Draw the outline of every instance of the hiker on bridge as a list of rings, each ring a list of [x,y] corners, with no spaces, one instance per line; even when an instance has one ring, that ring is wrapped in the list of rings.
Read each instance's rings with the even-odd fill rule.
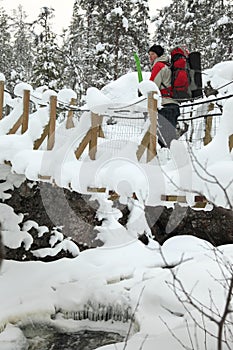
[[[169,62],[168,58],[164,53],[164,48],[159,45],[154,45],[148,50],[149,55],[149,59],[152,66],[150,80],[156,83],[156,84],[160,90],[162,98],[162,108],[158,112],[158,124],[159,128],[158,133],[158,141],[161,147],[169,147],[172,140],[177,138],[176,131],[177,120],[180,114],[179,103],[171,97],[171,71],[169,67]]]

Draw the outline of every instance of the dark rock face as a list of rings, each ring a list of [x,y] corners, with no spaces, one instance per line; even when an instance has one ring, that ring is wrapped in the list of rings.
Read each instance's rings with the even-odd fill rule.
[[[84,195],[54,186],[48,183],[33,184],[25,182],[17,189],[11,190],[12,197],[4,202],[12,207],[16,214],[23,213],[24,217],[23,223],[28,220],[33,220],[40,226],[46,225],[50,230],[41,237],[38,237],[38,233],[33,227],[28,231],[32,236],[34,241],[30,250],[34,250],[45,247],[50,247],[49,241],[54,227],[66,237],[70,237],[73,242],[82,250],[102,245],[102,242],[96,240],[97,232],[94,227],[102,224],[96,218],[96,211],[99,204],[95,201],[90,201],[90,196]],[[147,220],[155,240],[162,244],[168,239],[173,236],[180,235],[192,235],[210,242],[215,246],[224,244],[233,243],[233,212],[224,208],[214,207],[212,211],[195,210],[186,207],[182,207],[177,204],[173,209],[160,206],[154,207],[146,207],[145,211]],[[19,249],[10,249],[5,247],[4,251],[6,259],[22,260],[38,260],[30,251],[26,251],[22,245]],[[116,200],[113,205],[122,211],[123,216],[119,221],[122,225],[126,224],[129,213],[127,206],[122,205]],[[55,260],[64,257],[72,258],[72,254],[66,251],[62,251],[54,257],[49,256],[39,260],[47,261]],[[147,237],[139,237],[144,244],[148,243]],[[0,248],[0,260],[3,255],[3,250]]]
[[[98,222],[95,218],[97,204],[89,201],[89,197],[61,188],[53,186],[48,183],[41,183],[30,189],[25,182],[19,189],[15,189],[10,199],[4,202],[13,207],[16,213],[24,213],[25,220],[34,220],[40,225],[44,225],[50,228],[55,227],[62,227],[62,231],[66,236],[71,237],[80,242],[87,240],[87,236],[90,237],[93,229],[93,225],[97,225]],[[92,244],[92,236],[87,243]]]
[[[210,211],[199,210],[197,211],[190,208],[187,208],[176,205],[174,209],[163,207],[146,207],[146,213],[147,219],[152,231],[154,238],[162,245],[168,238],[179,235],[191,235],[208,241],[215,246],[226,244],[233,243],[233,211],[219,207],[215,207]],[[158,219],[155,223],[154,221],[158,216]],[[173,228],[172,232],[169,228]]]
[[[89,201],[87,197],[71,191],[57,187],[52,186],[48,183],[41,183],[29,187],[27,181],[17,189],[10,191],[12,197],[4,202],[4,203],[12,207],[16,214],[23,213],[24,217],[22,224],[29,220],[33,220],[40,226],[48,226],[49,233],[44,233],[42,237],[38,237],[37,231],[33,228],[28,231],[32,236],[34,241],[30,250],[35,250],[41,248],[50,247],[49,241],[54,227],[59,231],[60,230],[65,237],[70,237],[72,241],[76,243],[81,251],[90,247],[94,247],[102,243],[96,240],[96,233],[93,227],[101,224],[95,219],[97,203]],[[17,249],[10,249],[5,246],[5,258],[17,260],[38,260],[30,251],[26,251],[23,246]],[[62,251],[54,257],[49,256],[39,260],[50,261],[65,257],[71,258],[73,256],[68,252]]]

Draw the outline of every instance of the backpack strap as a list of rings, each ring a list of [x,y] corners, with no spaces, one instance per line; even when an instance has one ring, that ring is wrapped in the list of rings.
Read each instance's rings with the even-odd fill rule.
[[[163,62],[157,61],[159,62],[156,62],[152,69],[151,75],[150,78],[151,81],[154,81],[155,78],[159,72],[163,69],[166,64]]]
[[[169,68],[170,68],[170,63],[168,62],[163,62],[159,61],[157,62],[156,62],[154,67],[153,67],[151,75],[150,80],[154,81],[155,78],[160,71],[166,66]],[[162,82],[161,84],[164,88],[160,90],[162,97],[172,97],[172,86],[168,87]]]
[[[172,86],[168,87],[162,82],[161,84],[164,88],[165,89],[160,89],[160,90],[162,97],[171,97],[172,99]],[[165,62],[165,64],[170,70],[171,68],[171,63],[169,62]]]
[[[163,83],[160,84],[165,88],[161,89],[160,90],[162,97],[171,97],[172,99],[172,86],[168,87]]]

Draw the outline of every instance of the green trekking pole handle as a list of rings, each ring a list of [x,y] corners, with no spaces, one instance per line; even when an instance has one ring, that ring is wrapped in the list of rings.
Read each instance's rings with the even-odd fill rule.
[[[137,54],[138,53],[134,53],[134,58],[136,65],[138,76],[138,81],[139,83],[143,80],[141,67],[140,60]]]
[[[134,58],[136,65],[138,77],[138,81],[139,83],[143,80],[141,68],[140,60],[137,54],[138,53],[134,53]],[[138,89],[138,95],[139,97],[143,95],[141,93]]]

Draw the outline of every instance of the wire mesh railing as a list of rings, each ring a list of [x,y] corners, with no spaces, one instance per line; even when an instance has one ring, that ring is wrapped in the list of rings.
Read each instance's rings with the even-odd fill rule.
[[[106,113],[102,115],[97,115],[89,110],[87,110],[91,120],[91,125],[75,153],[78,160],[84,150],[89,144],[89,155],[92,160],[96,158],[97,147],[103,152],[108,150],[115,154],[123,149],[130,141],[138,146],[137,157],[140,160],[144,151],[147,151],[147,161],[155,157],[160,148],[156,135],[160,132],[160,126],[157,122],[157,100],[152,92],[147,99],[147,106],[145,102],[146,98],[140,98],[136,101],[124,106],[119,105],[110,107]],[[221,121],[222,109],[218,102],[224,99],[232,97],[231,95],[220,98],[202,100],[199,102],[187,103],[180,106],[181,115],[178,119],[177,138],[180,142],[187,142],[191,143],[194,149],[200,149],[209,143],[217,133]],[[51,96],[48,106],[50,115],[48,124],[45,126],[44,131],[40,138],[35,143],[35,149],[38,149],[46,137],[48,138],[48,150],[52,149],[55,142],[55,130],[56,126],[55,119],[59,120],[60,114],[62,122],[66,117],[66,129],[75,127],[78,124],[73,122],[78,112],[78,122],[82,119],[82,113],[85,110],[75,105],[76,101],[72,98],[70,103],[61,107],[56,96]],[[18,120],[12,127],[9,133],[13,133],[21,127],[21,133],[25,133],[27,129],[30,110],[30,91],[25,90],[23,98],[23,113]],[[2,112],[3,107],[4,89],[4,84],[0,83],[0,109]],[[169,151],[163,151],[167,156],[169,159]],[[4,116],[0,112],[1,120]]]

